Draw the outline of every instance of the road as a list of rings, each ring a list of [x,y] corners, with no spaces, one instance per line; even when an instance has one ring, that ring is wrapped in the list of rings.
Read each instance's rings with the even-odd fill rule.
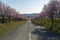
[[[37,26],[33,24],[32,23],[29,19],[29,21],[25,23],[25,24],[13,31],[8,33],[3,36],[0,37],[0,40],[59,40],[60,38],[59,39],[60,36],[56,35],[53,33],[49,31],[48,31],[44,28],[40,26]]]

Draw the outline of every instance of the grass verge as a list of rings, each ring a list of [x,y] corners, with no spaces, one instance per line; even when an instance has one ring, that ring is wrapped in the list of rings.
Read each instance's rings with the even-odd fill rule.
[[[32,22],[37,24],[41,26],[43,26],[47,29],[49,30],[49,29],[51,25],[52,24],[50,19],[39,19],[37,20],[38,19],[32,21]],[[54,18],[53,23],[52,31],[56,33],[56,34],[60,34],[60,19],[58,18]]]
[[[13,21],[2,24],[0,22],[0,36],[1,36],[6,33],[11,31],[14,30],[22,25],[27,21],[25,20],[23,21],[17,21],[13,22]]]

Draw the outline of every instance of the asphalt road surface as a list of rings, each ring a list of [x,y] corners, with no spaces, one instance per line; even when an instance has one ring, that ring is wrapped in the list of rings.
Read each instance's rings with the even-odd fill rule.
[[[49,31],[44,28],[43,27],[34,25],[30,20],[23,25],[15,30],[8,33],[3,36],[0,37],[0,40],[60,40],[60,36],[55,34],[50,31]]]

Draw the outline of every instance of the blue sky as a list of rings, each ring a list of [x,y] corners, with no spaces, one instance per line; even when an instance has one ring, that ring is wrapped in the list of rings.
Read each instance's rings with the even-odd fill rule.
[[[4,3],[15,9],[21,13],[23,14],[28,13],[26,14],[33,13],[37,13],[41,12],[44,5],[45,4],[46,4],[50,1],[48,0],[2,0]]]

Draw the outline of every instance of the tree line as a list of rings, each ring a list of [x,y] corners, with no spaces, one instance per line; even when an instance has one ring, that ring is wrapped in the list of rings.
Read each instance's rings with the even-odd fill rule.
[[[11,20],[16,21],[24,19],[25,19],[27,18],[22,15],[23,14],[19,14],[19,12],[15,11],[17,10],[7,5],[2,2],[0,2],[0,22],[2,23],[6,22],[6,20],[10,22]]]
[[[51,23],[50,30],[51,30],[53,26],[54,21],[53,23],[54,18],[60,18],[60,1],[58,0],[50,0],[49,3],[44,5],[44,7],[40,13],[33,17],[33,20],[38,19],[40,19],[45,18],[45,19],[49,18],[50,19],[52,24]]]

